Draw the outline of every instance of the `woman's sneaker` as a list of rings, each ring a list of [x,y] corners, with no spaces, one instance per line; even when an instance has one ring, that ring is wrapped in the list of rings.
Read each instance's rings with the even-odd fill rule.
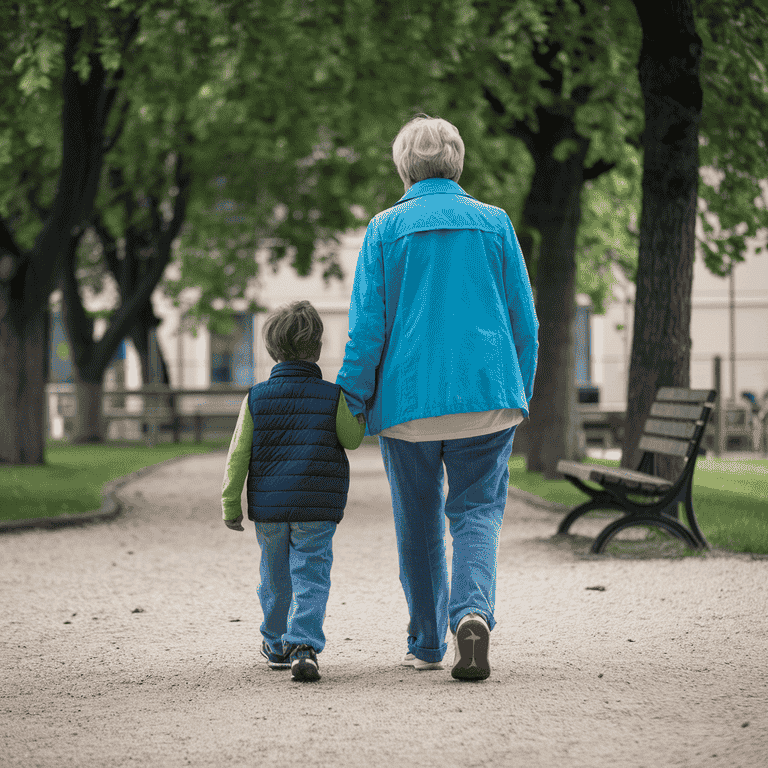
[[[289,669],[291,665],[289,658],[289,653],[279,654],[274,653],[264,640],[261,646],[260,653],[266,660],[267,664],[271,669],[276,670]]]
[[[431,662],[425,661],[416,657],[411,653],[409,651],[404,658],[402,664],[404,666],[411,666],[415,669],[420,671],[444,669],[442,662]]]
[[[315,681],[320,679],[319,667],[315,650],[310,646],[302,644],[294,646],[290,649],[290,665],[292,678],[299,681]]]
[[[465,614],[459,622],[454,638],[455,656],[454,664],[451,673],[453,678],[460,680],[483,680],[490,676],[490,667],[488,658],[490,635],[489,626],[483,617],[475,613]]]

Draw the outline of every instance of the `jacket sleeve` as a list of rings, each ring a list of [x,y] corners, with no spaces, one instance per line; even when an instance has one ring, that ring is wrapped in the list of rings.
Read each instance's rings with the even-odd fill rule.
[[[538,347],[538,331],[539,325],[535,310],[531,286],[524,259],[515,233],[509,218],[505,215],[507,224],[504,239],[504,275],[505,291],[515,346],[521,371],[526,399],[530,403],[533,393],[533,387],[537,363]]]
[[[253,422],[248,405],[248,396],[246,396],[242,404],[227,456],[224,481],[222,491],[222,504],[223,520],[235,520],[242,514],[241,497],[246,478],[249,470],[251,449],[253,434]]]
[[[365,422],[360,423],[357,417],[352,415],[347,405],[343,391],[340,391],[336,417],[336,431],[340,442],[344,448],[352,450],[357,448],[361,444],[365,431]]]
[[[386,335],[383,250],[375,217],[368,227],[357,263],[349,312],[349,340],[346,345],[344,360],[336,381],[343,389],[352,415],[366,412],[366,403],[374,394],[376,383],[376,371],[380,363]]]

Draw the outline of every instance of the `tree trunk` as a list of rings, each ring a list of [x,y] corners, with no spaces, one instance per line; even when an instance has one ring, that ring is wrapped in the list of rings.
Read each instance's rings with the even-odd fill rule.
[[[634,0],[643,28],[643,40],[639,63],[640,81],[645,103],[643,189],[633,340],[630,360],[622,466],[636,467],[640,457],[637,447],[644,423],[659,386],[689,386],[691,340],[690,335],[691,298],[695,252],[695,224],[699,167],[698,134],[702,103],[699,72],[702,44],[696,32],[690,0]],[[668,478],[677,477],[682,467],[682,459],[666,459],[657,464],[657,473]]]
[[[17,301],[11,300],[6,305],[7,311],[0,319],[0,380],[3,384],[0,388],[0,464],[40,465],[44,463],[45,428],[44,419],[45,408],[46,356],[48,349],[48,316],[47,307],[26,313]]]
[[[83,380],[75,376],[74,389],[76,404],[76,413],[73,425],[72,444],[86,444],[99,443],[103,441],[105,432],[102,413],[103,387],[101,379],[97,381],[89,381]]]
[[[576,136],[572,123],[566,121],[557,132],[542,132],[542,146],[536,157],[536,168],[523,214],[527,224],[540,232],[540,245],[536,276],[536,308],[539,321],[539,356],[529,423],[526,427],[528,444],[527,465],[529,470],[543,473],[545,477],[557,477],[556,468],[559,459],[576,459],[578,430],[576,402],[574,335],[576,268],[575,252],[577,231],[580,218],[580,196],[584,180],[584,160],[589,144],[588,140]],[[551,149],[564,137],[563,130],[571,134],[579,149],[563,161],[555,160]]]
[[[158,383],[170,386],[170,380],[167,366],[161,346],[157,343],[158,375],[158,382],[150,381],[148,335],[150,328],[159,326],[160,320],[155,315],[150,303],[149,308],[140,314],[130,332],[130,336],[140,360],[141,368],[142,384],[147,385],[152,383]]]

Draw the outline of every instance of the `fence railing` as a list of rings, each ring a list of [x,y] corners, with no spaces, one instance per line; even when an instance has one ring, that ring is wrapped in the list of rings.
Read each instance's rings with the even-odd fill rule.
[[[172,389],[158,385],[150,385],[138,390],[105,390],[102,394],[102,408],[101,415],[105,439],[111,440],[144,441],[150,446],[160,442],[181,442],[185,440],[201,442],[205,439],[225,439],[233,433],[243,399],[248,392],[248,388]],[[66,391],[60,386],[48,391],[51,399],[51,415],[63,418],[64,437],[71,432],[77,406],[73,386]]]
[[[160,442],[202,441],[206,439],[226,439],[232,435],[243,399],[249,388],[172,389],[155,384],[138,390],[105,390],[102,395],[102,417],[105,439],[110,440],[142,441],[150,445]],[[754,421],[749,405],[725,400],[709,422],[702,444],[716,455],[729,451],[756,451],[768,454],[768,434],[763,435],[756,446]],[[625,414],[617,411],[604,411],[596,404],[578,404],[583,447],[618,448],[622,446]],[[64,436],[71,433],[76,407],[75,395],[71,384],[47,388],[51,414],[63,420]],[[768,431],[768,422],[763,422],[763,429]]]

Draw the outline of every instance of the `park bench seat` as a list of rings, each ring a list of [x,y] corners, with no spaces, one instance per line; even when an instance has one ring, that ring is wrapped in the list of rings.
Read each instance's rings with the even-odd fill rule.
[[[696,459],[703,451],[700,444],[716,397],[716,390],[695,390],[664,386],[658,392],[644,426],[638,447],[643,453],[637,470],[588,464],[564,460],[558,462],[557,471],[589,496],[589,500],[571,510],[559,525],[558,533],[565,534],[576,519],[589,511],[600,509],[619,510],[624,516],[610,523],[596,538],[591,547],[592,553],[599,553],[619,531],[632,526],[657,526],[679,538],[692,548],[708,548],[708,544],[697,524],[691,494]],[[674,456],[685,459],[683,470],[674,482],[654,474],[656,455]],[[680,521],[679,504],[684,508],[687,526]]]
[[[570,461],[559,461],[557,467],[558,472],[567,476],[577,477],[585,481],[589,481],[604,485],[617,485],[641,493],[664,493],[672,487],[672,483],[666,479],[623,468],[605,467]]]

